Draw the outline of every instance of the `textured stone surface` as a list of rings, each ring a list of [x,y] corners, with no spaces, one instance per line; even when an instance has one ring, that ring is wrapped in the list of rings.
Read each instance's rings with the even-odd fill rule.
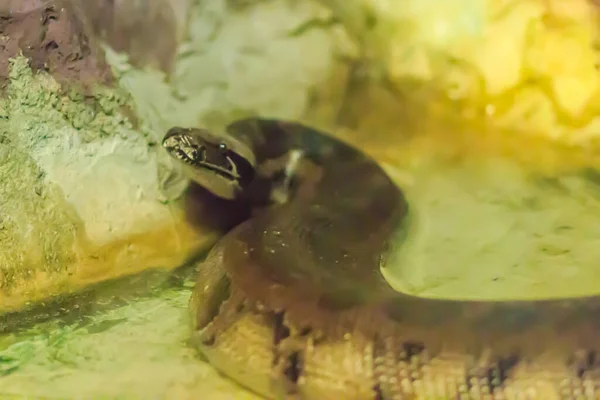
[[[173,67],[178,44],[183,37],[187,21],[187,17],[190,0],[118,0],[114,1],[104,0],[76,0],[92,25],[93,31],[103,40],[115,50],[129,55],[131,63],[137,67],[154,67],[170,73]]]
[[[66,0],[1,0],[0,5],[0,82],[6,83],[10,69],[9,60],[21,53],[28,59],[34,71],[47,71],[62,83],[72,83],[76,82],[86,85],[111,82],[110,69],[105,62],[97,41],[93,39],[91,28],[84,18],[80,8],[73,2]]]
[[[45,73],[34,74],[24,56],[12,60],[9,80],[0,103],[2,114],[0,121],[0,162],[2,218],[0,264],[0,311],[15,310],[28,302],[84,287],[91,283],[153,267],[171,268],[180,265],[204,239],[184,222],[183,214],[162,201],[158,183],[156,154],[150,140],[142,130],[136,130],[124,110],[134,109],[127,94],[117,89],[96,86],[85,95],[73,89],[65,93],[58,82]]]
[[[153,268],[172,268],[180,265],[194,252],[210,241],[210,228],[198,231],[186,223],[183,213],[165,202],[160,190],[157,174],[156,142],[150,128],[140,126],[135,103],[113,77],[97,36],[79,3],[65,0],[0,1],[0,77],[3,87],[0,97],[0,202],[2,206],[0,237],[0,313],[17,310],[29,303],[81,289],[92,283]]]

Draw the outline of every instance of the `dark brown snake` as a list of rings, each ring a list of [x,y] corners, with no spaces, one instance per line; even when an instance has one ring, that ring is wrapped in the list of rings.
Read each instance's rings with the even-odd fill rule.
[[[252,215],[235,226],[218,242],[200,266],[197,284],[190,302],[196,348],[220,371],[240,384],[267,398],[324,400],[381,399],[600,399],[600,296],[532,301],[471,301],[428,299],[405,295],[392,289],[380,271],[402,244],[403,236],[410,233],[408,205],[402,192],[375,161],[358,150],[327,135],[297,123],[255,118],[233,122],[222,136],[200,129],[172,128],[164,138],[163,146],[185,169],[188,177],[221,198],[238,201],[253,209]]]

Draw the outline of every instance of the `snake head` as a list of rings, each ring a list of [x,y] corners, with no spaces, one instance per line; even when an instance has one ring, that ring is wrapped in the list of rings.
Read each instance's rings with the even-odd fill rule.
[[[182,164],[187,177],[219,197],[230,199],[236,198],[252,180],[254,176],[255,160],[254,155],[247,146],[231,137],[218,136],[204,129],[174,127],[169,130],[163,139],[162,144],[168,154]]]

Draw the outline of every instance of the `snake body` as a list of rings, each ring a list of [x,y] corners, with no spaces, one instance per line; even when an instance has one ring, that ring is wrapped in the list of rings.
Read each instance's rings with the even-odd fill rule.
[[[381,269],[402,243],[402,236],[410,233],[408,205],[403,193],[374,160],[355,148],[300,123],[250,117],[230,124],[222,136],[200,129],[173,128],[164,136],[163,147],[182,164],[189,178],[226,201],[236,200],[253,208],[253,213],[230,230],[212,249],[201,265],[190,303],[195,347],[222,373],[266,398],[325,400],[452,399],[600,399],[600,297],[593,297],[528,301],[469,301],[420,298],[397,292],[384,279]]]

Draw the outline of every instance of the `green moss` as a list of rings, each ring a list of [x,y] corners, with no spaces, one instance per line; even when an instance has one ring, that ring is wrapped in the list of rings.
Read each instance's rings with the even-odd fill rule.
[[[34,74],[25,57],[20,56],[10,61],[11,70],[9,76],[10,82],[8,88],[8,104],[4,101],[0,108],[7,110],[3,113],[10,117],[11,111],[24,112],[31,111],[38,115],[44,115],[48,123],[61,123],[66,122],[79,131],[83,142],[93,141],[96,137],[105,137],[117,134],[120,129],[132,129],[132,124],[122,110],[131,104],[131,97],[125,92],[118,89],[98,86],[91,89],[89,93],[75,86],[69,88],[65,93],[58,83],[50,76],[44,73]]]
[[[6,294],[14,287],[36,275],[36,271],[53,272],[64,272],[68,265],[73,262],[71,252],[78,229],[77,222],[69,217],[68,207],[64,201],[64,196],[56,186],[44,183],[44,174],[24,150],[18,148],[10,138],[15,132],[7,122],[1,122],[0,133],[4,139],[0,145],[0,200],[2,204],[2,218],[0,228],[0,289]]]
[[[128,105],[128,97],[117,90],[106,88],[94,88],[92,94],[85,94],[83,90],[71,89],[65,92],[52,77],[44,73],[33,74],[24,56],[11,60],[9,83],[0,101],[0,200],[3,209],[0,215],[0,290],[5,296],[25,281],[33,278],[41,272],[51,276],[68,274],[68,269],[75,261],[73,251],[77,239],[83,236],[82,222],[58,185],[48,178],[37,160],[43,159],[60,164],[66,162],[53,154],[49,143],[53,140],[54,146],[67,138],[79,137],[84,144],[105,136],[132,134],[131,124],[121,110]],[[64,146],[69,151],[71,145],[67,142]]]

